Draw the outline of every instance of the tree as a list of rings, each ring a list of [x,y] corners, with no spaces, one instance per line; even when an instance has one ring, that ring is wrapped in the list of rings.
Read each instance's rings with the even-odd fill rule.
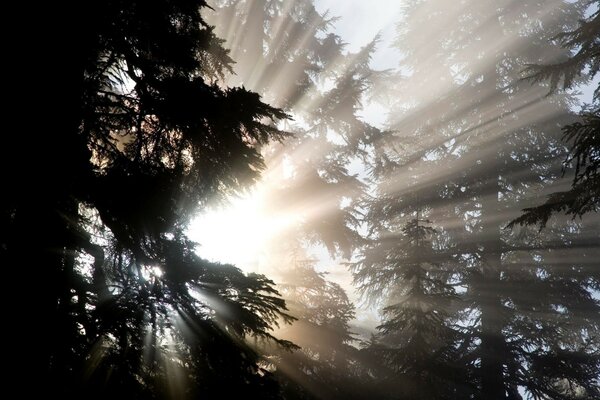
[[[387,290],[403,293],[424,278],[435,281],[438,292],[451,287],[458,299],[449,307],[434,310],[442,316],[437,322],[438,331],[437,340],[451,357],[441,352],[434,370],[423,371],[423,377],[439,378],[439,371],[455,371],[445,382],[451,390],[431,394],[432,399],[463,392],[463,398],[518,399],[525,395],[556,399],[597,396],[598,339],[592,332],[597,329],[598,301],[591,295],[598,286],[596,263],[586,265],[569,258],[569,249],[577,246],[587,259],[597,253],[597,246],[580,233],[587,229],[585,225],[557,222],[543,235],[502,230],[522,200],[559,177],[559,161],[565,153],[557,127],[574,122],[568,93],[547,97],[548,88],[544,81],[533,85],[520,79],[523,67],[547,56],[564,56],[566,49],[548,40],[555,32],[572,29],[584,13],[584,4],[560,2],[462,2],[459,6],[439,1],[417,1],[407,3],[397,43],[404,57],[402,65],[405,75],[400,78],[389,131],[374,143],[373,175],[378,195],[366,202],[369,241],[355,276],[378,297],[382,291],[368,286],[390,282]],[[413,282],[378,279],[381,271],[400,274],[417,261],[406,257],[411,247],[405,231],[419,210],[436,228],[429,232],[434,251],[425,253],[421,275],[413,274]],[[384,340],[409,334],[412,327],[389,314],[382,325]],[[417,371],[429,354],[422,352],[416,357],[397,358],[393,367],[411,377],[408,363]],[[373,349],[408,354],[412,341],[395,340],[396,349],[374,340]],[[384,305],[397,305],[390,310],[397,315],[409,314],[397,299]],[[379,255],[371,265],[367,256]],[[407,392],[406,398],[421,394]]]
[[[379,368],[375,368],[379,386],[385,398],[418,399],[468,398],[473,389],[467,385],[468,379],[459,375],[465,372],[465,362],[459,350],[461,335],[453,326],[456,321],[451,312],[458,298],[455,288],[447,282],[452,274],[436,256],[430,237],[437,231],[429,225],[430,221],[422,218],[422,211],[418,209],[400,229],[400,234],[394,233],[392,226],[386,224],[385,232],[379,231],[381,238],[364,252],[360,261],[353,265],[356,280],[361,291],[374,303],[383,306],[383,321],[377,328],[379,332],[366,350],[379,360]]]
[[[592,211],[597,212],[600,204],[600,116],[600,86],[594,91],[592,104],[584,105],[580,114],[580,120],[563,127],[563,140],[571,145],[570,151],[565,161],[565,167],[573,164],[575,171],[571,190],[551,194],[545,204],[535,207],[524,209],[525,213],[511,222],[508,227],[513,227],[517,224],[540,224],[543,229],[552,214],[563,211],[576,217]],[[589,82],[600,72],[600,11],[596,10],[593,14],[581,21],[576,30],[562,32],[553,38],[571,53],[559,62],[545,65],[530,65],[526,70],[532,82],[549,81],[551,90],[555,92],[560,86],[562,90],[571,89],[578,84],[582,75],[586,75]],[[589,2],[590,6],[595,2]]]
[[[349,323],[354,317],[354,306],[349,300],[343,288],[339,285],[326,279],[326,274],[317,272],[314,265],[315,260],[295,260],[293,267],[281,272],[281,281],[278,286],[292,314],[299,320],[279,330],[278,335],[299,345],[301,350],[290,352],[273,349],[271,357],[277,369],[277,375],[282,383],[285,397],[289,399],[297,398],[342,399],[366,397],[369,393],[366,389],[368,382],[359,365],[358,351],[352,344],[356,339],[350,331]]]
[[[291,304],[290,314],[298,318],[298,322],[279,332],[300,345],[301,349],[291,355],[277,350],[271,352],[275,362],[276,373],[284,383],[285,395],[292,397],[342,398],[357,397],[365,393],[358,381],[367,388],[368,377],[358,370],[358,352],[349,337],[349,301],[341,288],[317,274],[312,266],[299,267],[289,262],[291,255],[311,247],[323,245],[334,256],[349,257],[362,239],[355,231],[359,213],[359,200],[364,194],[365,187],[350,166],[367,157],[368,142],[378,131],[358,118],[358,110],[374,74],[368,64],[376,42],[354,54],[345,51],[341,38],[331,32],[332,18],[318,13],[311,0],[275,1],[223,1],[215,1],[215,12],[211,19],[217,27],[220,36],[225,37],[236,63],[231,81],[257,91],[273,104],[284,108],[295,120],[286,123],[286,129],[294,133],[294,137],[264,149],[270,173],[265,201],[274,214],[294,217],[294,222],[278,233],[275,242],[270,245],[268,255],[273,271],[282,275],[280,289],[286,301]],[[290,274],[282,273],[282,269],[291,269]]]
[[[5,164],[1,170],[9,185],[23,188],[8,192],[2,203],[2,250],[12,281],[23,289],[17,307],[19,329],[28,339],[19,339],[18,373],[24,382],[41,380],[40,387],[63,397],[105,398],[109,396],[151,398],[227,395],[243,389],[249,395],[265,398],[277,397],[279,389],[261,365],[259,356],[245,341],[250,336],[272,339],[289,348],[291,343],[274,339],[269,331],[280,321],[292,321],[271,281],[261,275],[246,275],[233,266],[209,263],[194,254],[194,245],[183,236],[187,221],[196,208],[215,198],[240,192],[257,179],[264,165],[257,146],[286,135],[269,122],[288,117],[285,113],[260,101],[260,96],[241,88],[224,87],[221,80],[233,61],[200,14],[205,1],[160,0],[149,2],[95,2],[48,14],[45,26],[56,24],[42,41],[59,66],[43,71],[47,80],[38,92],[43,101],[38,117],[45,124],[43,131],[11,136],[4,150],[19,151],[25,155],[17,165],[30,175],[14,176]],[[31,384],[22,387],[24,392],[37,389]]]

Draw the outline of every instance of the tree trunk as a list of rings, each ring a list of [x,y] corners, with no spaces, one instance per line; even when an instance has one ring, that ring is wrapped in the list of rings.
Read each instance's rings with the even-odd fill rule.
[[[483,182],[482,196],[491,196],[490,200],[482,199],[482,212],[481,217],[482,231],[480,244],[483,248],[481,255],[481,274],[476,295],[480,303],[481,321],[481,342],[480,346],[481,362],[481,387],[482,399],[491,400],[506,400],[504,372],[505,345],[502,330],[505,324],[502,312],[501,294],[502,290],[501,286],[502,254],[503,243],[500,234],[500,224],[497,219],[501,212],[498,196],[500,192],[499,175],[501,168],[501,163],[498,155],[492,159],[482,163],[482,167],[496,172],[488,176],[489,182]]]

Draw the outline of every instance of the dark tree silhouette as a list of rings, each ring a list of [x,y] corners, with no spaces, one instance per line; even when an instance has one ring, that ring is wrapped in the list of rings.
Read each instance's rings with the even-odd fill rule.
[[[261,275],[246,275],[233,266],[208,263],[195,255],[194,245],[183,236],[187,221],[196,208],[215,198],[222,198],[241,191],[257,179],[264,165],[257,146],[285,136],[271,121],[287,117],[285,113],[260,101],[259,95],[240,88],[225,87],[221,81],[233,61],[200,13],[205,1],[158,0],[146,2],[90,2],[67,9],[44,7],[35,12],[49,11],[41,27],[49,27],[40,49],[37,71],[47,81],[38,90],[41,110],[33,118],[41,120],[39,132],[11,135],[3,149],[2,175],[10,189],[2,201],[2,236],[3,267],[12,273],[10,282],[22,288],[13,308],[20,318],[14,328],[19,333],[16,375],[29,385],[22,386],[23,398],[40,389],[63,398],[174,398],[230,396],[243,390],[251,398],[278,397],[277,385],[260,363],[260,357],[245,341],[250,336],[272,339],[289,348],[292,344],[274,339],[269,332],[279,321],[292,321],[271,281]],[[21,176],[8,169],[6,150],[20,152]]]
[[[570,145],[570,151],[565,162],[566,167],[573,165],[575,169],[571,190],[553,193],[543,205],[526,209],[524,214],[511,222],[510,227],[527,224],[540,224],[543,228],[552,214],[562,212],[578,217],[588,212],[597,212],[600,206],[600,86],[594,89],[592,104],[584,105],[578,121],[565,126],[563,140]],[[532,65],[527,68],[528,78],[534,82],[550,81],[550,91],[571,89],[579,83],[583,74],[589,83],[600,71],[600,11],[596,10],[593,14],[581,21],[577,29],[560,33],[553,38],[570,51],[569,55],[560,61],[544,65]],[[590,5],[595,4],[591,0]]]

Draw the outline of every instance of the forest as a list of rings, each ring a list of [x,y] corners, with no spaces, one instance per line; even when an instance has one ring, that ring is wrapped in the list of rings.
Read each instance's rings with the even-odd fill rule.
[[[91,0],[78,4],[47,3],[12,13],[21,25],[9,39],[25,40],[9,47],[6,61],[24,77],[4,76],[22,87],[5,95],[20,113],[6,112],[10,126],[0,147],[3,192],[0,203],[0,265],[4,273],[5,395],[18,398],[99,399],[175,399],[600,400],[600,1],[596,0],[130,0]]]

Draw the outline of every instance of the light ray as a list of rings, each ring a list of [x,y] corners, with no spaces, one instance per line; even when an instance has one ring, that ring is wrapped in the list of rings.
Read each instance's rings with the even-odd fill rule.
[[[416,22],[432,21],[431,28],[415,30],[426,34],[412,40],[413,52],[396,54],[385,41],[379,44],[378,59],[401,59],[402,65],[390,73],[389,88],[381,88],[387,103],[371,97],[361,97],[362,109],[353,110],[369,124],[395,129],[393,139],[384,134],[373,140],[400,165],[390,176],[378,177],[383,193],[376,193],[371,187],[369,194],[412,198],[414,209],[418,206],[422,193],[429,196],[422,211],[441,233],[436,246],[447,249],[443,256],[452,256],[460,267],[472,270],[482,267],[482,249],[499,257],[505,273],[535,274],[540,264],[556,273],[569,268],[591,268],[595,263],[587,256],[580,256],[564,237],[560,241],[525,228],[509,233],[503,229],[507,223],[520,215],[522,208],[542,203],[548,193],[570,188],[570,179],[560,178],[560,168],[565,152],[558,121],[572,101],[570,93],[548,97],[549,85],[524,82],[517,67],[497,62],[529,50],[531,34],[561,14],[551,6],[534,16],[541,26],[529,24],[527,15],[505,16],[496,9],[478,13],[476,2],[461,2],[436,13],[425,7],[412,14]],[[272,37],[266,37],[262,56],[255,64],[243,66],[246,87],[253,90],[270,90],[267,100],[278,106],[285,104],[296,121],[284,123],[285,128],[314,139],[319,134],[328,137],[331,148],[315,141],[296,139],[290,152],[285,143],[263,149],[268,167],[263,181],[245,197],[233,200],[228,207],[207,213],[192,224],[191,236],[201,244],[198,252],[202,257],[235,264],[247,271],[277,275],[277,268],[289,268],[289,248],[281,249],[290,236],[295,236],[304,221],[325,219],[341,208],[347,187],[336,191],[318,191],[306,184],[304,195],[280,205],[273,199],[294,179],[301,180],[312,168],[336,146],[343,146],[346,132],[328,131],[306,117],[332,102],[344,77],[361,57],[360,46],[370,43],[374,32],[386,30],[392,17],[360,21],[369,27],[355,25],[347,36],[354,40],[348,47],[310,78],[310,86],[289,102],[290,97],[297,94],[296,80],[304,73],[300,65],[288,65],[276,71],[270,70],[268,57],[288,51],[292,56],[302,52],[310,42],[322,21],[318,15],[306,23],[310,28],[292,38],[293,28],[288,23],[297,1],[283,2],[283,15],[271,28]],[[368,304],[357,302],[359,319],[354,321],[366,338],[382,316],[371,311]],[[312,392],[320,394],[303,375],[284,363],[279,369]],[[566,237],[579,229],[576,221],[556,218],[549,223],[563,230]],[[472,328],[479,324],[480,311],[475,306],[456,323]],[[308,340],[299,324],[275,331],[297,341]],[[227,26],[227,42],[235,51],[242,40],[240,26]],[[396,45],[401,47],[414,22],[400,18]],[[578,238],[586,254],[594,254],[593,233],[582,231]],[[463,15],[471,15],[464,23],[474,29],[454,30],[454,37],[446,37],[453,20]],[[347,10],[353,6],[324,0],[317,2],[317,7]],[[524,34],[496,34],[504,25],[516,24]],[[505,169],[493,163],[499,153],[515,165]],[[350,292],[354,291],[348,273],[335,278]],[[528,316],[533,320],[551,320],[551,312],[544,310]],[[527,162],[528,152],[544,154],[533,169]],[[402,235],[395,231],[381,234],[378,239],[396,240]],[[498,203],[498,208],[492,216],[484,215],[485,205]],[[394,3],[393,16],[402,8],[401,2],[374,2],[389,5]],[[498,234],[502,243],[498,248],[486,247]],[[463,195],[445,197],[440,190],[455,190]],[[401,151],[394,153],[386,144],[394,139]],[[250,2],[244,2],[237,12],[248,14]],[[467,290],[464,282],[454,282],[458,292]],[[543,54],[540,59],[551,62],[556,54]],[[361,176],[369,175],[364,164],[357,167]],[[498,290],[496,286],[483,291],[484,296]],[[585,222],[593,228],[598,220],[591,218]],[[446,46],[456,49],[450,55]],[[525,152],[524,143],[532,148]]]

